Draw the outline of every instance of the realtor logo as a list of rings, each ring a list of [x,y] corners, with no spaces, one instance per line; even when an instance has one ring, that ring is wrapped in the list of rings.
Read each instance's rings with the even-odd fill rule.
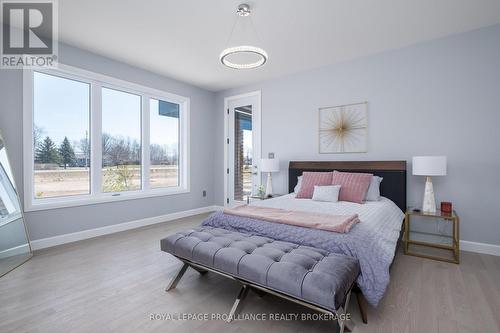
[[[1,0],[2,19],[1,68],[8,68],[52,67],[56,66],[57,52],[57,19],[56,4],[55,0],[37,1]]]

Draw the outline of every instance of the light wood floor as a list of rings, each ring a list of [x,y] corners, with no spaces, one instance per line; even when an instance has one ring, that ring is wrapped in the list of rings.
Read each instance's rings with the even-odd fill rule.
[[[165,293],[164,288],[174,272],[180,265],[175,259],[159,250],[160,238],[182,228],[198,225],[206,214],[153,226],[92,239],[40,251],[27,263],[0,279],[0,332],[195,332],[262,332],[270,330],[280,332],[318,332],[332,331],[331,323],[324,321],[239,321],[228,324],[222,321],[150,321],[150,313],[227,313],[239,289],[237,283],[213,274],[202,276],[190,269],[173,292]],[[350,311],[355,322],[354,332],[500,332],[500,257],[462,252],[462,264],[456,265],[397,254],[392,270],[392,281],[385,297],[377,309],[369,308],[369,325],[362,325],[354,296],[351,302]],[[242,308],[243,313],[297,313],[308,312],[304,308],[269,295],[261,298],[250,292]]]

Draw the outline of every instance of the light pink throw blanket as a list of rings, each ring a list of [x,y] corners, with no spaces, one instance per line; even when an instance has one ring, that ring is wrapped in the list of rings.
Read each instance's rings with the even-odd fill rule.
[[[246,205],[242,205],[234,208],[227,208],[222,211],[226,214],[268,221],[270,222],[286,224],[303,227],[323,230],[340,233],[347,233],[353,225],[360,222],[357,214],[349,215],[338,215],[300,211],[293,211],[281,209]]]

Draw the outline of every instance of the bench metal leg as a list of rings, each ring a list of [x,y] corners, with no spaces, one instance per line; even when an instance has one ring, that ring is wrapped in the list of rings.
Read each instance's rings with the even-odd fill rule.
[[[340,328],[340,333],[344,333],[344,331],[351,332],[351,330],[347,325],[347,321],[345,318],[347,312],[351,294],[350,290],[348,294],[347,294],[345,302],[343,306],[338,309],[336,313],[337,317],[338,324]]]
[[[249,288],[247,285],[243,285],[239,292],[237,297],[232,307],[228,317],[227,322],[231,322],[234,318],[236,314],[240,303],[246,296],[248,294]]]
[[[189,266],[188,264],[184,263],[183,264],[183,265],[176,275],[170,282],[167,286],[165,290],[167,292],[175,288],[177,284],[180,280],[186,271]]]
[[[363,323],[366,324],[368,323],[367,316],[367,308],[364,297],[361,292],[362,291],[355,291],[359,309]]]

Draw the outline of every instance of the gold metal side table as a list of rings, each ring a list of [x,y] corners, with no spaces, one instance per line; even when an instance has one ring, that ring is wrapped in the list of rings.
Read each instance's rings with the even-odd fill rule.
[[[404,253],[407,255],[411,255],[431,259],[449,262],[459,264],[460,262],[459,231],[459,224],[460,220],[455,211],[449,214],[443,213],[438,209],[435,213],[431,213],[419,211],[415,211],[410,207],[406,210],[404,225],[404,234],[403,238],[404,242]],[[452,223],[453,227],[452,235],[447,237],[451,238],[451,245],[432,242],[413,240],[410,239],[410,224],[412,216],[417,216],[427,218],[441,219]],[[440,256],[433,255],[415,252],[410,251],[409,247],[412,244],[424,247],[428,247],[452,251],[453,255],[453,259]],[[442,237],[444,235],[438,235]]]
[[[274,194],[270,197],[262,196],[255,195],[247,196],[246,202],[247,202],[248,205],[252,200],[264,200],[276,198],[282,196],[282,194]]]

